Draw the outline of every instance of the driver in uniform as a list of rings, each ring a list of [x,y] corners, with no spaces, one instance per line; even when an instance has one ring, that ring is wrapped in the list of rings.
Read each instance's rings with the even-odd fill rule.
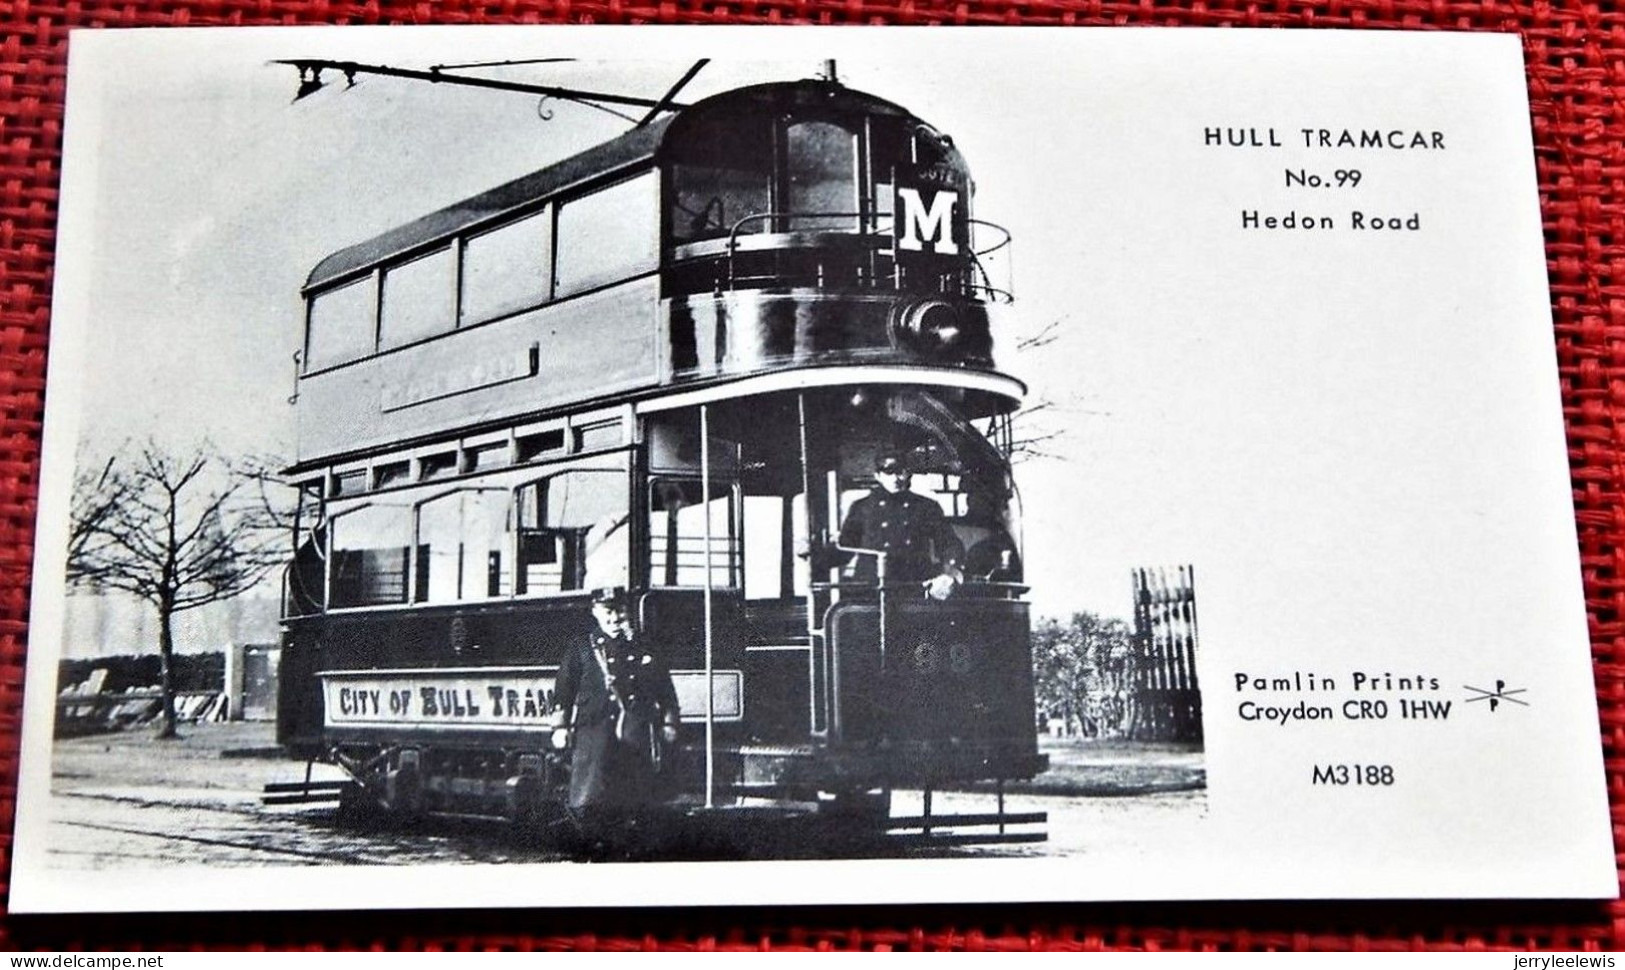
[[[874,473],[877,484],[870,493],[854,503],[840,529],[837,543],[842,550],[865,549],[886,554],[886,584],[919,584],[929,598],[945,600],[964,579],[962,565],[965,553],[963,546],[935,500],[911,492],[912,472],[907,453],[890,450],[878,453]],[[852,567],[854,580],[875,585],[878,578],[877,557],[855,553]]]

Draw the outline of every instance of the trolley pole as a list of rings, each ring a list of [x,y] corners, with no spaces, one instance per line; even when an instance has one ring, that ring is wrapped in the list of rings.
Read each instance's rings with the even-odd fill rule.
[[[713,629],[712,527],[709,423],[709,404],[702,404],[700,408],[701,472],[702,509],[704,516],[704,556],[703,560],[704,582],[704,655],[706,692],[705,709],[706,715],[705,808],[714,808],[714,787],[715,769],[714,744]]]

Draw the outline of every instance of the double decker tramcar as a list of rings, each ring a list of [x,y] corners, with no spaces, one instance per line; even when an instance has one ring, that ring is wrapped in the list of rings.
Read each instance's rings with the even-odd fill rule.
[[[675,810],[714,817],[749,806],[866,817],[880,830],[904,826],[885,808],[892,788],[924,789],[928,831],[931,790],[1032,777],[1040,769],[1009,423],[1025,388],[994,365],[995,314],[1011,297],[996,271],[1009,235],[972,217],[973,183],[953,140],[895,104],[824,79],[748,86],[702,100],[591,149],[328,256],[309,273],[297,402],[300,457],[288,473],[301,495],[293,558],[286,574],[278,740],[299,757],[340,765],[353,780],[346,797],[405,814],[451,811],[535,820],[561,808],[570,752],[552,748],[553,680],[566,647],[590,632],[589,590],[627,587],[637,630],[666,649],[682,713],[675,755],[665,760]],[[918,492],[936,501],[966,550],[963,582],[943,602],[922,596],[918,582],[878,589],[850,564],[864,552],[828,556],[847,510],[870,486],[877,453],[907,452]]]

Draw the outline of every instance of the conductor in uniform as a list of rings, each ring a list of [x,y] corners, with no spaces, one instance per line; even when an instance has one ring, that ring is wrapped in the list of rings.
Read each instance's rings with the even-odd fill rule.
[[[964,548],[936,501],[911,491],[912,472],[906,452],[882,451],[877,456],[874,472],[876,484],[871,492],[854,503],[841,527],[837,543],[842,550],[872,550],[885,554],[886,585],[918,584],[931,599],[945,600],[963,580]],[[876,556],[857,554],[853,569],[858,582],[876,583],[879,575]]]
[[[555,732],[567,731],[572,748],[569,806],[586,830],[603,834],[633,819],[639,809],[658,799],[661,756],[676,742],[680,711],[664,651],[653,641],[634,635],[628,616],[627,593],[622,587],[595,589],[591,602],[596,628],[564,654],[555,685]]]

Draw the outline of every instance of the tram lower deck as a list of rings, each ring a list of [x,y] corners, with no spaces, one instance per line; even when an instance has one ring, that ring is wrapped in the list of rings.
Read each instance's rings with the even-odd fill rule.
[[[560,801],[570,752],[552,747],[555,678],[565,649],[592,632],[586,591],[607,585],[630,589],[636,635],[662,653],[682,709],[678,742],[663,766],[667,796],[684,804],[727,805],[749,798],[811,804],[876,794],[894,787],[929,788],[1032,777],[1044,764],[1036,749],[1031,662],[1014,495],[994,419],[985,428],[963,418],[965,394],[923,387],[850,384],[636,412],[603,447],[328,502],[291,572],[281,676],[304,687],[282,694],[282,741],[303,756],[332,761],[352,772],[368,799],[398,810],[523,814]],[[953,548],[951,594],[934,600],[917,579],[878,583],[862,552],[839,547],[843,521],[875,485],[875,455],[903,453],[917,470],[911,490],[939,509]]]

